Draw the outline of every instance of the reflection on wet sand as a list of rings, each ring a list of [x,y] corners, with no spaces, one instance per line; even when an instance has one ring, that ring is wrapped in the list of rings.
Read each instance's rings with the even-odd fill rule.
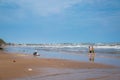
[[[38,71],[44,71],[44,73],[42,73],[42,74],[30,77],[30,76],[18,79],[15,80],[24,80],[28,79],[33,80],[98,80],[96,79],[101,80],[115,80],[113,79],[118,80],[120,79],[120,70],[118,69],[64,69],[50,68],[40,68],[42,69],[38,69]]]

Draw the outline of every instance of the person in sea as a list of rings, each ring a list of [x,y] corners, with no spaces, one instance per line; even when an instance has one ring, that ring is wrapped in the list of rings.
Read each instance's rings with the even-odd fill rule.
[[[32,54],[35,56],[40,56],[37,51],[36,49],[35,52]]]
[[[89,46],[89,51],[88,55],[89,57],[89,61],[95,62],[94,61],[95,56],[94,47],[93,46]]]

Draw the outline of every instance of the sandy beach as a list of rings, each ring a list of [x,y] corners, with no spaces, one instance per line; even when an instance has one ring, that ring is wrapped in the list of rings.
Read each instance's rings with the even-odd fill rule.
[[[80,80],[79,77],[79,76],[77,77],[75,76],[80,74],[76,72],[79,71],[81,74],[81,71],[86,70],[84,71],[88,74],[90,74],[91,73],[87,73],[92,70],[93,70],[93,73],[98,70],[98,71],[100,70],[104,72],[105,69],[109,70],[118,69],[120,68],[111,65],[101,64],[89,62],[84,62],[68,60],[56,59],[39,58],[32,55],[21,54],[13,53],[15,54],[10,54],[6,52],[0,51],[0,80],[26,80],[29,76],[33,76],[34,77],[27,79],[29,80],[53,80],[59,80],[62,78],[56,78],[56,76],[61,76],[57,74],[67,74],[72,72],[75,74],[69,74],[70,77],[70,75],[72,76],[70,80],[72,80],[73,77],[75,77],[74,80]],[[86,76],[85,80],[101,80],[101,79],[99,75],[96,79],[94,75],[91,79],[91,76],[90,78]],[[65,80],[69,78],[66,75],[65,78],[63,76],[62,80]],[[118,72],[110,71],[115,73],[119,75],[120,75],[120,73]],[[49,77],[48,79],[48,76],[52,75],[51,79]],[[113,76],[113,78],[117,78],[115,77]],[[86,72],[87,69],[88,72]],[[55,77],[52,76],[54,75]],[[47,76],[47,78],[45,77],[46,76]],[[120,78],[120,77],[116,77],[119,78]],[[44,75],[44,79],[43,77]],[[109,76],[108,77],[109,79]]]

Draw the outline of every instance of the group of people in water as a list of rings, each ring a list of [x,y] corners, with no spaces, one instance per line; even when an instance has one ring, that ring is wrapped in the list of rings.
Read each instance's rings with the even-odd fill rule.
[[[89,61],[95,62],[94,61],[95,56],[94,47],[93,46],[89,46],[89,53],[88,51]],[[33,51],[33,55],[36,56],[40,56],[40,53],[39,55],[36,49],[34,53]]]

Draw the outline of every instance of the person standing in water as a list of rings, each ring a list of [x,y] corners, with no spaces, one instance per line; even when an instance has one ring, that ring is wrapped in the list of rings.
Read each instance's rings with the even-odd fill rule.
[[[95,62],[94,61],[94,59],[95,55],[93,46],[89,46],[89,51],[88,55],[89,57],[89,61]]]

